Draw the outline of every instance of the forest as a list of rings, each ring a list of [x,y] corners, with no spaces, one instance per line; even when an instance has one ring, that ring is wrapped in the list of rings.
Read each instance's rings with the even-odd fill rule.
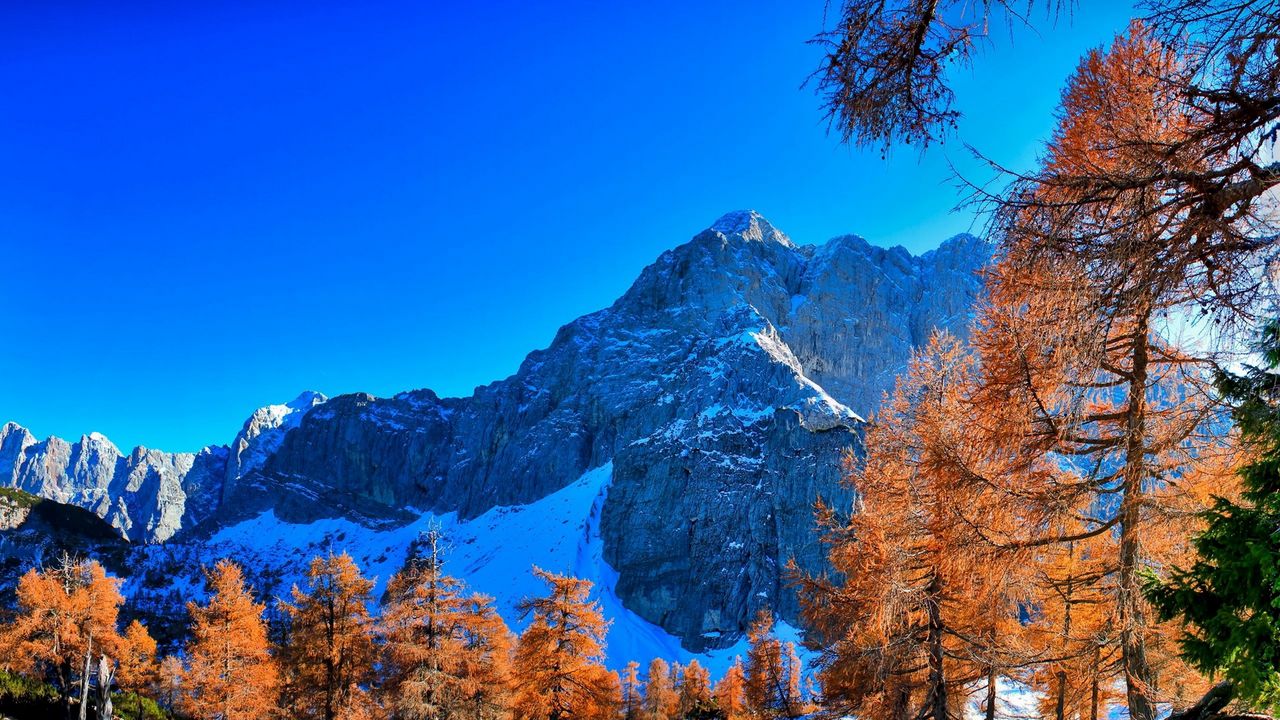
[[[781,642],[772,632],[773,618],[763,611],[750,629],[750,651],[715,682],[695,658],[686,667],[654,658],[643,671],[634,660],[619,674],[604,667],[606,622],[586,580],[532,568],[546,586],[546,595],[526,599],[520,608],[531,622],[517,637],[493,608],[492,598],[468,591],[461,581],[445,574],[440,534],[432,530],[414,545],[403,570],[390,579],[378,616],[370,613],[374,585],[345,553],[315,558],[309,565],[306,588],[295,587],[289,600],[279,602],[279,621],[268,622],[267,605],[256,598],[239,565],[224,559],[206,570],[208,602],[188,604],[190,623],[187,642],[173,654],[162,655],[147,628],[136,619],[121,629],[121,585],[96,562],[64,555],[50,568],[29,570],[19,581],[17,611],[0,631],[0,709],[21,717],[118,718],[451,718],[476,720],[514,718],[721,718],[800,717],[813,709],[801,687],[801,668],[794,644]]]
[[[812,664],[805,673],[797,648],[778,639],[767,611],[748,628],[749,652],[719,679],[702,667],[634,657],[620,674],[605,668],[605,622],[588,581],[533,568],[547,592],[521,603],[527,625],[517,636],[494,611],[492,602],[446,574],[435,534],[423,537],[381,598],[346,554],[319,556],[274,615],[230,559],[206,569],[208,601],[190,603],[186,642],[165,656],[141,622],[121,626],[121,584],[92,560],[70,557],[21,577],[15,611],[0,624],[0,710],[21,717],[428,719],[622,720],[829,718],[932,720],[1009,717],[1009,695],[1028,697],[1034,716],[1056,720],[1257,718],[1280,707],[1280,312],[1276,305],[1280,108],[1280,2],[1152,0],[1121,35],[1082,58],[1063,89],[1055,126],[1034,171],[1015,172],[991,163],[996,182],[962,182],[985,217],[994,260],[983,273],[985,295],[964,338],[937,333],[917,353],[845,462],[845,477],[857,496],[852,508],[815,502],[814,514],[827,545],[831,570],[818,576],[791,569]],[[957,114],[947,72],[965,64],[1000,17],[1052,31],[1057,5],[951,0],[847,0],[831,7],[838,25],[816,39],[826,57],[813,78],[833,131],[847,142],[886,150],[900,144],[925,148],[952,140]]]

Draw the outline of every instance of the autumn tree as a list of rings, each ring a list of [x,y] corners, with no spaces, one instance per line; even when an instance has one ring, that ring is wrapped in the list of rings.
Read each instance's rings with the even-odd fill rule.
[[[709,672],[696,659],[692,659],[688,665],[683,668],[679,691],[678,710],[680,718],[697,713],[705,712],[712,706],[712,697]]]
[[[1031,594],[1027,552],[998,546],[987,538],[1019,528],[1028,516],[1017,512],[1007,499],[972,480],[982,474],[1004,475],[1010,459],[990,447],[977,429],[984,423],[971,399],[979,377],[975,358],[955,339],[938,334],[916,356],[864,436],[864,454],[847,461],[848,480],[858,496],[852,514],[820,506],[819,519],[825,529],[834,576],[802,579],[802,610],[822,651],[817,663],[825,703],[835,712],[890,718],[920,717],[943,720],[955,714],[975,689],[982,689],[988,718],[994,716],[998,677],[1021,668],[1027,660],[1018,614]]]
[[[797,718],[805,713],[800,687],[800,665],[793,642],[783,643],[773,631],[774,621],[768,610],[761,610],[748,632],[749,646],[745,671],[744,693],[748,709],[755,717],[770,718]]]
[[[153,689],[159,678],[160,669],[156,656],[157,644],[141,621],[134,620],[125,628],[119,648],[119,661],[117,673],[117,681],[122,690],[132,694],[135,707],[135,717],[142,718],[142,693]]]
[[[632,660],[625,667],[621,676],[621,717],[625,720],[639,720],[643,713],[643,689],[639,676],[639,662]]]
[[[733,662],[724,675],[715,685],[714,694],[718,708],[723,712],[726,720],[745,720],[749,717],[746,703],[745,690],[745,678],[741,658],[735,657]]]
[[[1110,193],[1140,193],[1160,185],[1168,194],[1148,209],[1156,212],[1166,203],[1182,206],[1188,225],[1200,226],[1201,247],[1215,254],[1220,249],[1232,253],[1267,236],[1249,230],[1256,213],[1255,202],[1280,181],[1280,170],[1266,147],[1280,120],[1280,75],[1275,59],[1280,41],[1280,9],[1275,4],[1234,0],[1148,0],[1140,4],[1153,31],[1179,59],[1160,80],[1171,88],[1194,121],[1193,130],[1152,149],[1152,172],[1134,173],[1115,183],[1095,182],[1094,191],[1109,187],[1096,198],[1104,203]],[[966,64],[992,24],[1003,19],[1016,24],[1036,22],[1036,7],[1053,20],[1064,5],[1057,2],[1012,3],[1002,0],[974,4],[951,0],[843,0],[834,6],[835,27],[815,38],[826,54],[814,75],[832,128],[848,143],[886,148],[898,142],[926,146],[951,134],[960,115],[955,108],[949,72]]]
[[[509,717],[512,691],[511,658],[513,641],[509,629],[493,608],[492,599],[481,595],[465,596],[462,582],[444,573],[441,534],[433,529],[414,545],[404,568],[391,579],[380,624],[384,642],[382,652],[384,703],[395,717],[410,720],[442,720],[448,718],[466,718],[474,720],[496,720]]]
[[[510,717],[516,679],[513,675],[512,659],[514,651],[514,637],[505,622],[494,608],[494,598],[474,592],[467,599],[460,622],[460,630],[463,642],[462,675],[469,680],[467,691],[463,699],[461,717],[471,720],[499,720]],[[617,676],[610,673],[611,691],[615,697],[620,693]]]
[[[187,607],[192,618],[191,637],[186,647],[186,666],[182,674],[179,707],[183,713],[196,720],[253,720],[274,715],[279,675],[275,659],[271,656],[263,614],[265,606],[255,600],[238,565],[225,558],[206,571],[206,583],[210,596],[206,604],[190,602]]]
[[[1113,635],[1131,717],[1152,719],[1158,700],[1182,700],[1199,685],[1177,660],[1166,628],[1154,628],[1140,589],[1143,569],[1186,553],[1186,535],[1196,527],[1195,513],[1213,486],[1230,492],[1230,448],[1213,429],[1219,418],[1208,382],[1213,347],[1220,347],[1229,318],[1249,311],[1259,286],[1252,252],[1259,247],[1212,219],[1194,220],[1195,207],[1170,203],[1171,186],[1130,181],[1154,173],[1201,171],[1208,159],[1182,142],[1196,127],[1196,118],[1168,77],[1179,72],[1179,59],[1138,23],[1106,50],[1089,53],[1064,92],[1061,119],[1039,172],[1018,181],[997,207],[993,229],[999,244],[999,260],[989,274],[990,302],[981,315],[975,342],[982,356],[986,404],[1026,409],[1025,417],[988,440],[1056,459],[1058,472],[1045,474],[1035,489],[1040,522],[1026,524],[1022,538],[1004,538],[1006,544],[1043,547],[1104,536],[1103,584],[1111,601]],[[1202,310],[1220,323],[1192,322],[1192,312]],[[1000,478],[982,477],[982,482],[1008,487]],[[1187,152],[1168,156],[1172,146]]]
[[[1037,656],[1041,661],[1027,668],[1021,679],[1034,690],[1039,700],[1040,716],[1056,720],[1101,718],[1118,697],[1115,689],[1122,685],[1118,662],[1119,652],[1114,633],[1113,603],[1108,596],[1105,580],[1112,565],[1107,548],[1109,538],[1095,537],[1046,546],[1036,555],[1035,592],[1025,629],[1028,646],[1039,650]],[[1072,531],[1079,531],[1079,526],[1071,526]]]
[[[79,717],[87,717],[91,692],[102,664],[112,667],[119,640],[117,618],[123,599],[119,591],[120,580],[109,577],[97,561],[80,560],[63,553],[53,568],[29,571],[20,578],[17,589],[18,611],[14,621],[5,633],[9,647],[9,667],[20,672],[32,673],[49,681],[60,691],[66,716],[72,717],[73,698],[77,699]],[[105,706],[99,710],[110,714]]]
[[[617,676],[603,668],[605,635],[608,625],[603,617],[599,604],[590,600],[591,583],[586,580],[553,573],[534,567],[533,574],[548,585],[548,595],[523,600],[519,607],[532,620],[520,637],[515,656],[515,673],[520,682],[515,701],[516,715],[531,720],[567,720],[571,718],[605,717],[616,711],[620,691]]]
[[[677,717],[679,706],[679,695],[672,678],[671,668],[667,662],[661,658],[654,658],[648,666],[644,700],[644,717],[648,720],[670,720]]]
[[[812,76],[823,99],[829,125],[845,142],[884,149],[899,141],[924,147],[944,139],[955,127],[960,114],[954,107],[954,96],[947,73],[951,68],[966,66],[985,37],[996,12],[1013,21],[1022,22],[1029,3],[995,0],[979,3],[951,0],[846,0],[833,4],[837,26],[818,35],[814,40],[825,52],[824,60]]]
[[[362,575],[349,554],[330,554],[312,560],[307,572],[308,589],[292,588],[292,602],[285,605],[290,621],[288,642],[283,655],[287,672],[296,684],[294,712],[301,717],[322,720],[362,720],[373,716],[373,702],[367,690],[374,673],[373,623],[368,610],[374,583]]]
[[[160,706],[172,714],[181,706],[183,693],[182,684],[185,670],[180,659],[173,655],[167,655],[160,662],[156,682],[153,687],[156,699]]]

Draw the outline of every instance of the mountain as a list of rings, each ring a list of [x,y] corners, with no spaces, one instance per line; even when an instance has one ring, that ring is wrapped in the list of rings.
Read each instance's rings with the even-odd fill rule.
[[[425,389],[381,399],[359,393],[328,399],[312,394],[256,412],[229,446],[212,446],[194,454],[166,454],[139,448],[124,456],[101,436],[38,441],[16,424],[0,429],[0,478],[11,487],[92,510],[132,541],[155,545],[138,553],[179,573],[187,560],[216,552],[246,558],[269,584],[295,573],[301,551],[350,546],[385,578],[402,561],[407,537],[429,521],[444,523],[463,539],[456,572],[476,579],[535,562],[592,575],[613,600],[615,621],[650,632],[658,644],[676,639],[687,653],[732,646],[762,606],[794,621],[797,607],[784,575],[788,559],[812,570],[823,567],[822,548],[813,529],[812,504],[819,496],[847,506],[851,496],[840,483],[840,457],[858,445],[858,429],[910,356],[936,327],[962,333],[981,285],[975,273],[990,256],[985,242],[960,235],[919,256],[844,235],[819,246],[795,244],[756,212],[735,212],[657,259],[613,305],[563,326],[547,348],[531,353],[512,377],[479,388],[468,398],[442,398]],[[510,597],[522,581],[494,577],[482,591]],[[506,532],[529,518],[537,519],[518,537]],[[487,544],[495,536],[525,549]]]
[[[16,599],[16,588],[19,577],[31,567],[56,562],[59,554],[83,555],[91,553],[113,573],[122,574],[127,571],[126,563],[130,554],[128,545],[113,527],[95,514],[80,507],[63,504],[9,488],[0,488],[0,604],[8,608]]]

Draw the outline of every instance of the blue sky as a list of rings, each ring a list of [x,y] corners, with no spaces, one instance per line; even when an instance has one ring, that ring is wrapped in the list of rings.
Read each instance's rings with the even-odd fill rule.
[[[0,16],[0,242],[3,333],[0,337],[0,421],[17,420],[41,436],[102,432],[122,446],[186,450],[228,441],[255,406],[289,400],[302,389],[384,395],[422,386],[453,396],[512,373],[529,350],[546,345],[562,323],[609,304],[659,252],[686,240],[726,211],[753,207],[802,244],[849,232],[918,252],[974,225],[972,215],[951,212],[959,198],[948,166],[985,178],[958,141],[929,151],[858,152],[826,136],[817,98],[801,85],[820,55],[804,42],[822,28],[824,2],[438,3],[312,1],[304,3],[7,3]],[[957,74],[961,138],[1013,167],[1030,165],[1051,127],[1060,87],[1082,51],[1110,40],[1132,13],[1121,3],[1082,0],[1073,19],[1034,31],[1002,29],[970,70]]]

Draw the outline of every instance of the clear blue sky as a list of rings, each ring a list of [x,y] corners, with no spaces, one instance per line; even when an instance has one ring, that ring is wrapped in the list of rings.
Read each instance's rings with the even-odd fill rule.
[[[0,421],[17,420],[41,436],[102,432],[122,446],[186,450],[229,440],[255,406],[288,400],[303,389],[384,395],[424,386],[452,396],[512,373],[528,350],[547,345],[559,325],[610,303],[658,253],[684,241],[729,209],[757,208],[800,243],[852,232],[878,243],[922,251],[971,226],[972,216],[950,213],[957,201],[947,162],[976,171],[958,142],[921,156],[908,148],[889,155],[851,150],[825,134],[815,95],[800,86],[819,56],[805,41],[822,28],[824,0],[611,3],[261,2],[64,2],[6,3],[0,13],[0,307]],[[1061,83],[1084,50],[1109,40],[1131,13],[1118,2],[1083,0],[1072,21],[1001,36],[955,84],[965,113],[959,136],[1003,162],[1026,167],[1049,132]]]

